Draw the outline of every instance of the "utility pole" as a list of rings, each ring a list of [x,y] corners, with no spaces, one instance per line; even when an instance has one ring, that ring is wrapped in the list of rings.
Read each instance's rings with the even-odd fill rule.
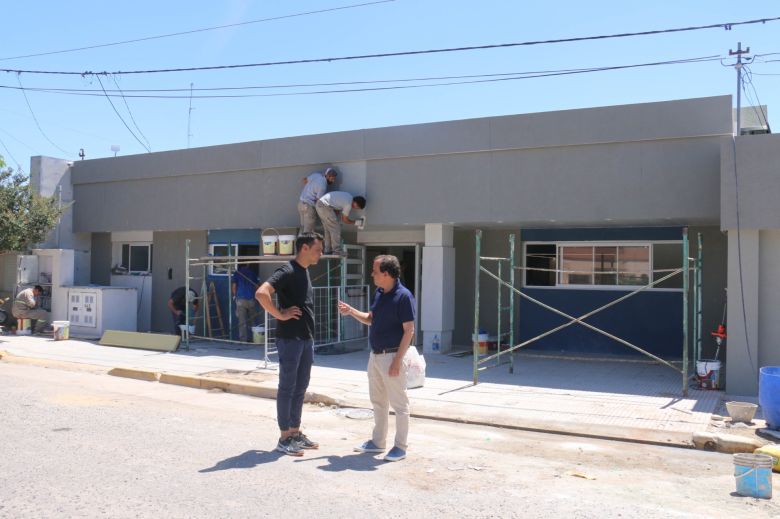
[[[737,72],[737,98],[736,121],[736,136],[739,136],[741,131],[741,90],[742,84],[741,73],[743,64],[742,63],[742,55],[750,52],[749,46],[744,52],[741,48],[741,42],[738,42],[738,47],[737,51],[729,50],[729,56],[737,56],[737,61],[734,66]]]

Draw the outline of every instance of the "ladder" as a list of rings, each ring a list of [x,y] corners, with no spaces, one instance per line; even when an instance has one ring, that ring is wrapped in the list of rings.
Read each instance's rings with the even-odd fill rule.
[[[209,283],[204,310],[208,337],[214,338],[217,333],[216,338],[222,338],[226,336],[218,298],[214,282],[213,281]],[[211,322],[216,318],[216,323]]]

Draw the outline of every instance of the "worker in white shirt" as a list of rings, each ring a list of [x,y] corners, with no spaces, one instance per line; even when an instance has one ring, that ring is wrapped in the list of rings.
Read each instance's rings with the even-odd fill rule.
[[[304,185],[299,198],[298,205],[298,210],[300,217],[301,233],[309,233],[314,231],[317,221],[317,213],[315,207],[316,203],[326,192],[328,186],[334,183],[337,177],[337,172],[334,168],[330,167],[323,172],[318,171],[311,174],[307,177],[303,179]]]
[[[350,211],[353,209],[364,209],[366,206],[366,199],[361,196],[354,196],[348,192],[338,191],[328,192],[318,200],[316,204],[316,210],[318,215],[322,221],[324,230],[324,246],[325,250],[324,254],[344,254],[341,250],[341,223],[354,224],[357,222],[349,218]],[[341,214],[340,219],[337,213]]]

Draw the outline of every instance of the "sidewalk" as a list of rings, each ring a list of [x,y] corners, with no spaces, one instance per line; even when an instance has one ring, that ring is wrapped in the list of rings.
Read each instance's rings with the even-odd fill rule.
[[[465,422],[530,430],[691,447],[694,434],[707,433],[713,412],[721,406],[723,392],[690,390],[687,398],[682,398],[680,375],[667,367],[643,361],[603,360],[584,361],[520,354],[515,357],[514,374],[509,374],[507,364],[480,372],[478,386],[472,386],[472,356],[426,355],[427,370],[425,387],[409,390],[413,416],[458,422]],[[113,374],[203,388],[220,388],[227,391],[271,398],[276,397],[277,373],[272,369],[259,369],[262,348],[212,343],[192,343],[192,350],[169,353],[101,346],[89,341],[73,340],[55,342],[49,338],[0,335],[0,352],[6,352],[2,361],[35,359],[39,362],[68,362],[117,370]],[[316,355],[308,401],[347,407],[370,408],[365,369],[369,353],[361,351],[342,355]]]

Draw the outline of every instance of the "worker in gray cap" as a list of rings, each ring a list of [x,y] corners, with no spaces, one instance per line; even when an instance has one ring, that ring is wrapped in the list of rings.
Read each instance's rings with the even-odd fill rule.
[[[319,199],[326,194],[328,186],[334,183],[338,174],[336,170],[332,167],[328,167],[323,171],[318,171],[311,174],[303,179],[304,186],[299,198],[298,205],[298,210],[300,217],[301,233],[308,233],[313,232],[317,223],[317,217],[316,204]]]

